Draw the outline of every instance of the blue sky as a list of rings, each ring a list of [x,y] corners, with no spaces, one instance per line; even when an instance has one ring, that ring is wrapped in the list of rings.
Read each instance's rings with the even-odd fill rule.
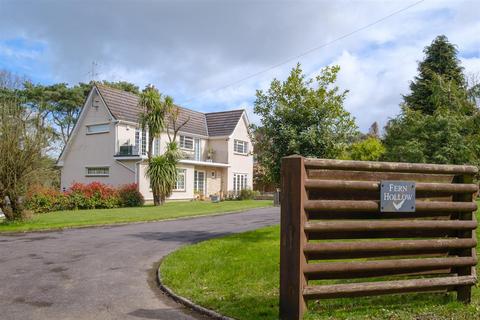
[[[238,81],[382,18],[416,1],[239,1],[229,0],[135,1],[54,1],[0,0],[0,67],[28,77],[31,81],[45,84],[59,82],[75,83],[89,81],[92,61],[97,61],[97,79],[132,81],[142,87],[149,83],[155,84],[161,91],[174,97],[177,103],[202,111],[216,111],[246,107],[253,122],[259,121],[252,111],[256,89],[266,89],[274,77],[284,79],[298,60],[308,75],[313,76],[327,65],[338,64],[341,68],[338,80],[339,88],[350,90],[344,106],[356,117],[359,126],[364,132],[374,120],[383,125],[398,112],[402,94],[408,93],[408,84],[416,73],[417,62],[423,58],[422,50],[439,34],[445,34],[457,47],[467,75],[480,74],[480,1],[448,1],[426,0],[367,29],[244,81]]]

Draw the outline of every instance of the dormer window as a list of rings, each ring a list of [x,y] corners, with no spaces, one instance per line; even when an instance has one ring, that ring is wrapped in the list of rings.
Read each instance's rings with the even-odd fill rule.
[[[236,153],[243,154],[247,154],[248,152],[248,143],[247,141],[237,140],[235,138],[234,143],[234,152]]]
[[[180,135],[180,148],[189,150],[193,150],[194,148],[194,141],[193,137]]]

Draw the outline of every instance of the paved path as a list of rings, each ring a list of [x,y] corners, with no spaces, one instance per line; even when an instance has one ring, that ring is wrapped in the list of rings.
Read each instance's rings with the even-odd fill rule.
[[[191,312],[171,301],[160,293],[154,282],[154,264],[167,254],[183,245],[219,236],[248,230],[279,223],[279,208],[252,209],[246,212],[212,217],[204,217],[173,221],[157,222],[98,228],[68,230],[56,232],[23,234],[8,236],[0,236],[0,320],[56,319],[199,319]]]

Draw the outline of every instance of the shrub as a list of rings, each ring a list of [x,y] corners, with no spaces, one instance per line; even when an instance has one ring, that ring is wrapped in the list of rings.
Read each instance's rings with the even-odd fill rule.
[[[137,184],[127,184],[117,189],[105,184],[98,182],[94,182],[87,184],[75,183],[65,192],[61,192],[55,188],[38,186],[30,189],[24,200],[25,208],[36,213],[42,213],[54,211],[78,209],[95,209],[106,208],[142,206],[144,202],[144,198],[137,188]]]
[[[259,192],[251,189],[245,189],[241,190],[238,196],[238,199],[241,200],[253,200],[255,197],[259,195]]]
[[[239,192],[237,191],[230,191],[225,195],[224,200],[252,200],[256,197],[260,195],[260,191],[255,191],[251,189],[244,189]]]
[[[35,186],[30,189],[25,198],[24,201],[25,208],[32,211],[36,213],[42,213],[52,211],[63,210],[68,209],[69,205],[69,200],[66,194],[61,192],[56,189],[39,186]]]
[[[144,200],[143,196],[138,190],[137,184],[133,183],[134,184],[128,184],[121,186],[118,190],[119,204],[123,207],[136,207],[141,206],[144,204]]]
[[[93,182],[88,184],[74,183],[67,192],[70,204],[73,209],[84,209],[107,208],[111,208],[118,207],[120,203],[117,190],[110,186],[99,182]]]

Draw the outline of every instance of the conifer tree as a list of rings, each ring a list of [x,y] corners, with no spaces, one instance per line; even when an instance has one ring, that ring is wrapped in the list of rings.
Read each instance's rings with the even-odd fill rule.
[[[419,63],[418,70],[419,73],[410,84],[411,93],[403,97],[408,107],[414,110],[427,114],[433,114],[437,107],[432,99],[434,92],[433,84],[436,74],[440,76],[446,81],[456,87],[456,90],[462,90],[466,88],[466,82],[460,62],[457,56],[458,51],[455,45],[451,44],[445,35],[440,35],[435,38],[431,44],[424,49],[425,56],[424,60]]]

